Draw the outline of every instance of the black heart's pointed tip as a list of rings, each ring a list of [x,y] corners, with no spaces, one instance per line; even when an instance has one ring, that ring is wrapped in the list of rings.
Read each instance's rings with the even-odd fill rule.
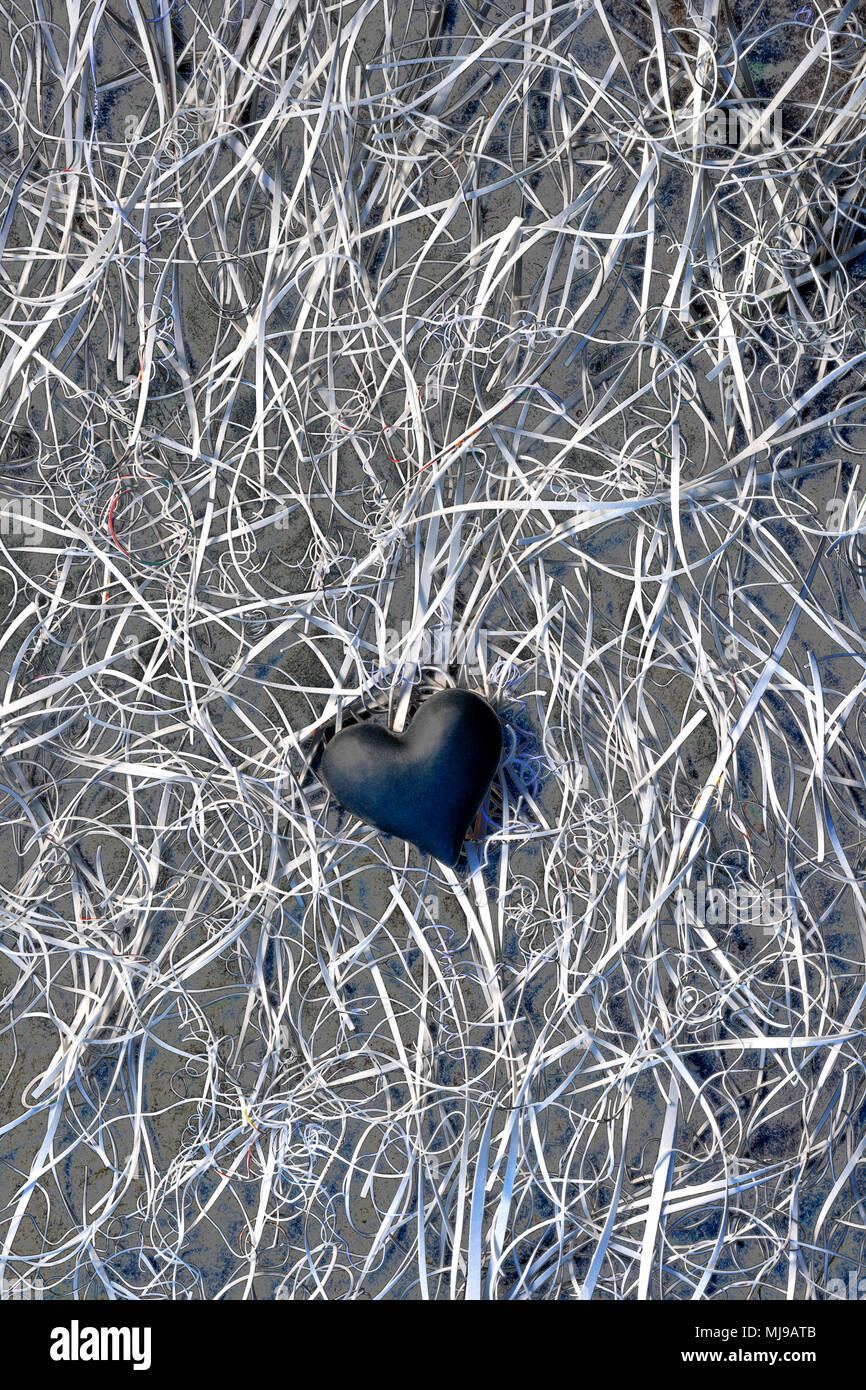
[[[433,838],[420,836],[410,841],[421,853],[430,855],[441,863],[451,868],[455,868],[459,862],[465,837],[461,837],[460,843],[455,846],[454,842],[438,841]]]

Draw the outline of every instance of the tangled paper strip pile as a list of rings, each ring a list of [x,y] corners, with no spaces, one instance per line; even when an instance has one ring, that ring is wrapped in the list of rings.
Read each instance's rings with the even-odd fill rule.
[[[856,7],[671,0],[492,3],[141,0],[0,0],[0,413],[2,1158],[0,1279],[50,1297],[275,1299],[826,1298],[864,1264],[866,837],[864,784],[866,351],[866,32]],[[314,775],[321,742],[344,721],[378,711],[400,730],[424,696],[450,683],[485,693],[506,725],[506,757],[456,873],[340,813]]]

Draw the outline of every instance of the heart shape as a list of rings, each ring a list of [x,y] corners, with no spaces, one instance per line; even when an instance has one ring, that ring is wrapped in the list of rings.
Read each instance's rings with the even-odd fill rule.
[[[492,782],[502,752],[502,728],[496,713],[483,698],[471,692],[453,689],[437,692],[422,704],[404,734],[396,734],[375,723],[359,723],[340,731],[324,748],[318,774],[335,799],[347,810],[387,834],[396,835],[452,867],[456,863],[467,832]]]

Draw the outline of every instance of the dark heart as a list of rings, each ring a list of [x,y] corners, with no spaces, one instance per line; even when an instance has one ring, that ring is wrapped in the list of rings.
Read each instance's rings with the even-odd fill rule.
[[[436,693],[422,704],[404,734],[398,735],[375,723],[362,723],[345,728],[328,743],[322,755],[318,774],[332,795],[346,809],[385,833],[396,835],[451,866],[457,862],[465,836],[489,788],[502,754],[502,729],[496,713],[481,696],[462,690],[448,690]]]

